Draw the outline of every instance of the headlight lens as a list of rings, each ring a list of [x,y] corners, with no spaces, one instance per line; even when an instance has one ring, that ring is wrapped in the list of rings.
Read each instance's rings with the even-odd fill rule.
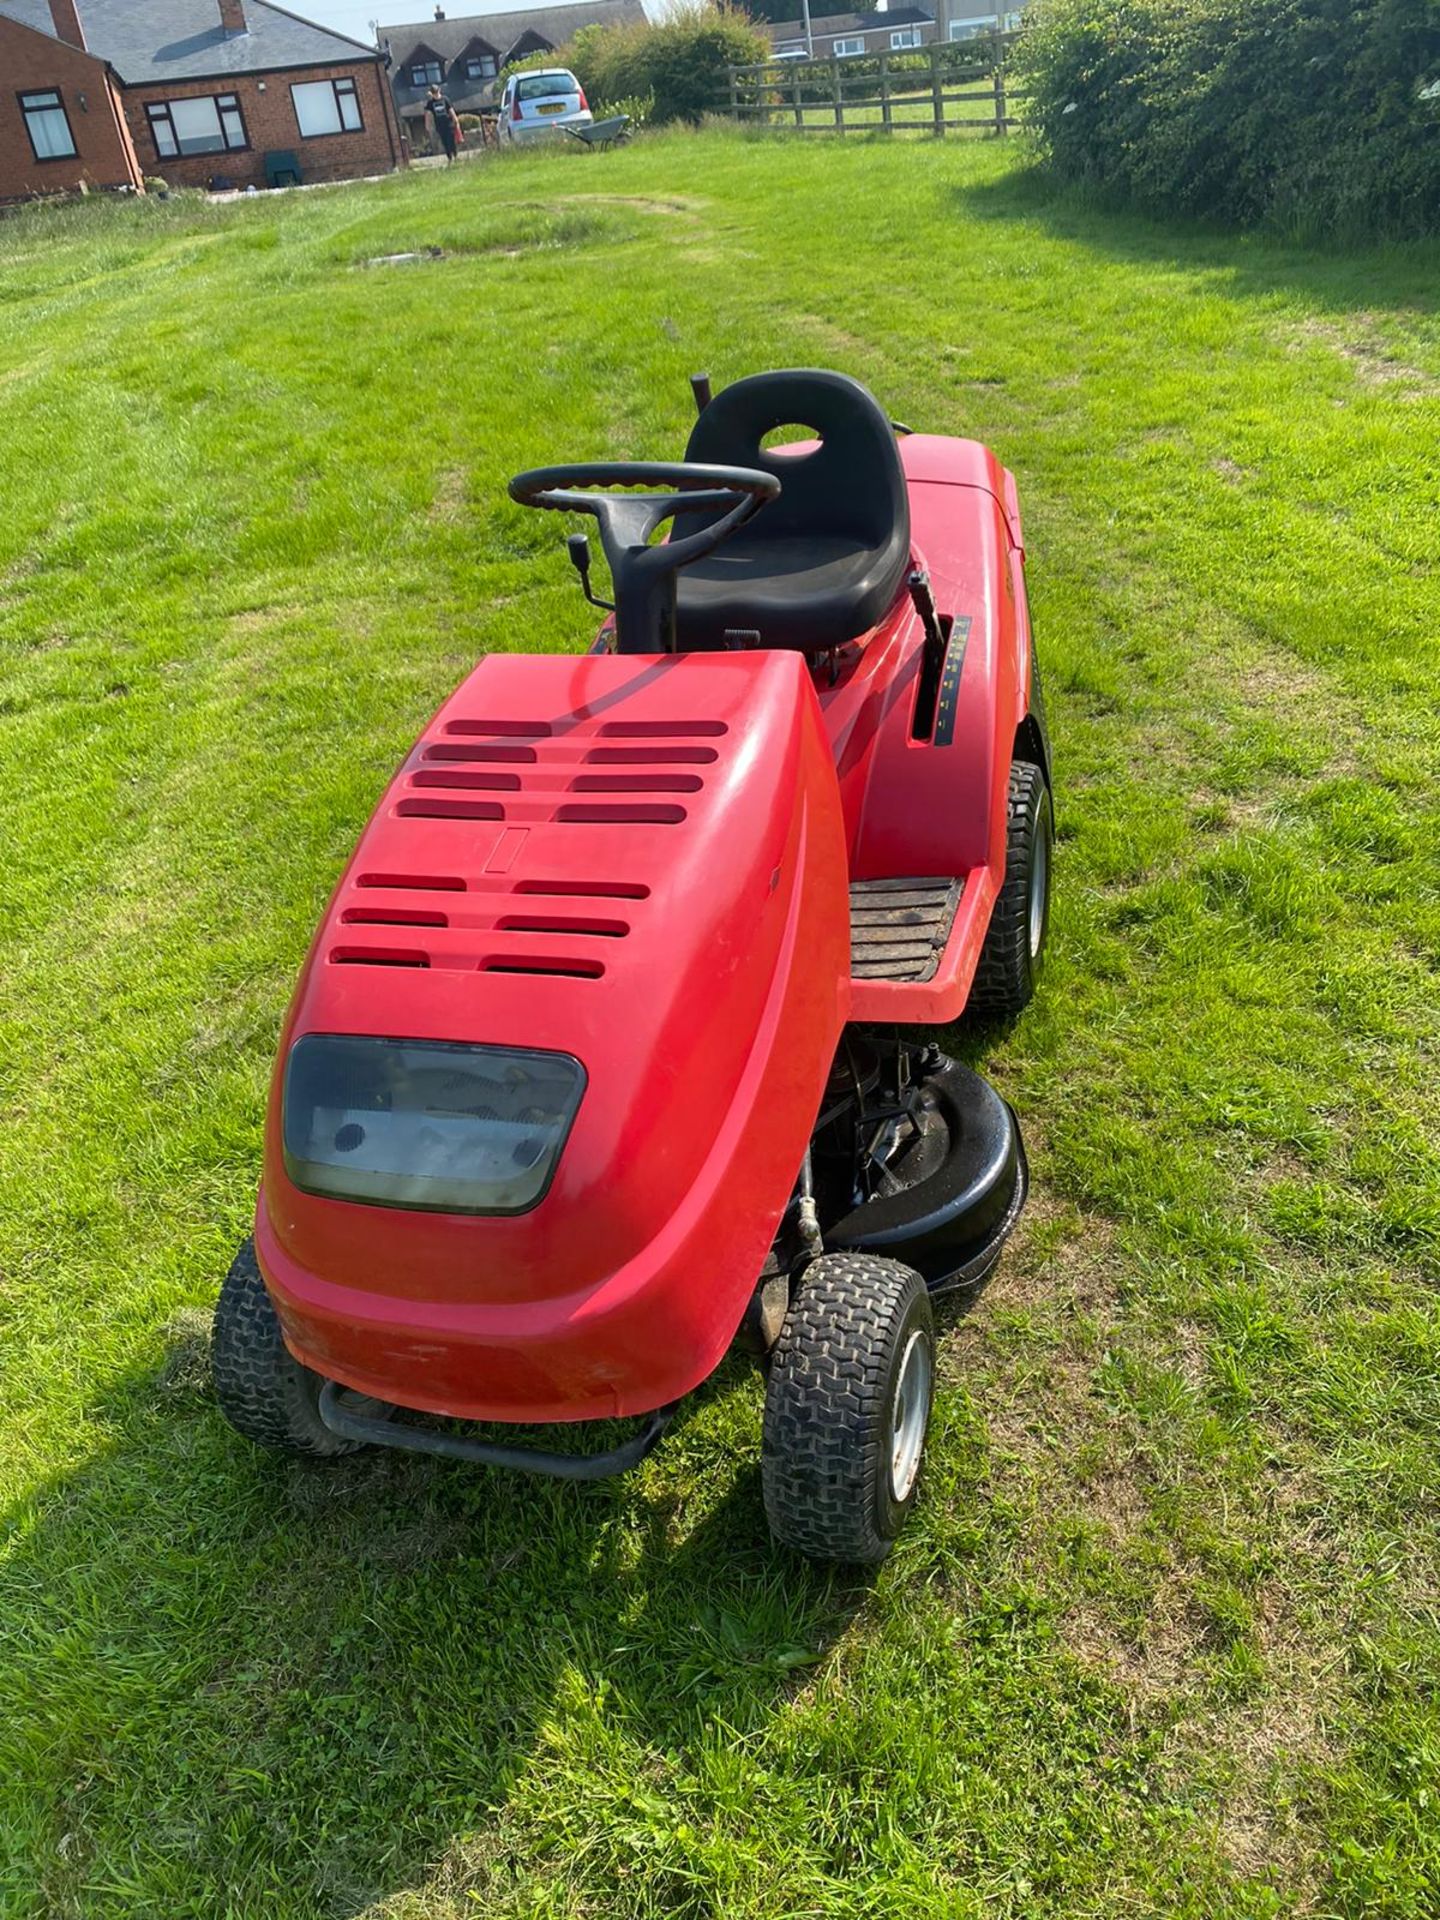
[[[585,1087],[585,1069],[571,1055],[518,1049],[350,1036],[308,1035],[295,1042],[287,1063],[283,1100],[283,1141],[286,1170],[298,1188],[328,1197],[405,1208],[484,1214],[518,1214],[538,1204],[549,1184]]]

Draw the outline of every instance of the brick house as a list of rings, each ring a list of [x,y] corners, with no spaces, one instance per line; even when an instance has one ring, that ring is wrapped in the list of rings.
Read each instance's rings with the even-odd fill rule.
[[[0,23],[17,23],[49,38],[52,64],[72,60],[81,46],[109,74],[140,172],[183,186],[267,187],[287,156],[304,183],[387,172],[405,163],[405,150],[380,52],[260,0],[0,0]],[[0,118],[0,200],[38,190],[6,167],[8,121]],[[61,94],[61,109],[73,130],[80,82],[62,79],[57,65],[45,88]],[[41,139],[66,144],[57,119],[41,129]],[[44,170],[44,183],[68,184],[53,163]],[[8,115],[8,98],[0,90],[0,116]]]
[[[929,10],[916,6],[896,6],[865,13],[845,13],[811,17],[811,40],[816,60],[909,51],[929,44],[937,38],[935,17]],[[760,23],[777,55],[803,55],[807,52],[802,19]]]
[[[1016,0],[1008,8],[1002,3],[987,11],[982,0],[934,0],[935,13],[922,6],[882,6],[873,12],[812,15],[811,38],[816,60],[908,51],[937,42],[960,42],[1000,31],[1011,32],[1019,27],[1022,15]],[[802,19],[759,23],[777,55],[792,56],[807,52]]]
[[[507,64],[530,53],[551,51],[567,42],[583,27],[644,23],[647,17],[642,0],[572,0],[571,4],[542,5],[529,10],[449,19],[443,7],[436,7],[433,22],[379,27],[379,38],[391,62],[390,75],[395,104],[414,147],[422,148],[426,141],[424,103],[430,84],[439,84],[458,112],[476,113],[495,104],[497,77]]]
[[[105,61],[88,51],[70,0],[56,0],[49,32],[0,12],[0,202],[84,189],[139,189],[142,171],[125,118],[118,82]]]

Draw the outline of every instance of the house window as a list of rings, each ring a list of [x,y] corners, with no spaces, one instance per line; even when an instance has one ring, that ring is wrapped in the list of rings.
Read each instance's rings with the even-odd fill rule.
[[[442,79],[442,67],[438,60],[412,63],[408,70],[410,85],[417,87],[426,87],[440,84]]]
[[[899,50],[921,46],[921,31],[917,26],[892,32],[890,36],[890,50]]]
[[[472,56],[467,59],[465,69],[467,80],[476,81],[493,78],[498,70],[495,55]]]
[[[299,132],[303,139],[362,130],[363,124],[354,79],[339,79],[290,85]]]
[[[147,104],[146,110],[157,152],[162,159],[247,149],[249,142],[237,95],[227,94],[213,97],[199,97]]]
[[[865,50],[865,43],[863,37],[857,38],[837,38],[833,44],[833,51],[836,57],[850,57],[863,54]]]
[[[21,92],[19,99],[34,157],[38,162],[76,156],[77,151],[59,90]]]

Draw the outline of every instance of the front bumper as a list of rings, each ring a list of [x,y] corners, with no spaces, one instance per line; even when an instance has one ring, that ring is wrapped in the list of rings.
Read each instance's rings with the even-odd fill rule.
[[[709,1375],[729,1347],[750,1290],[743,1280],[731,1291],[716,1283],[705,1260],[704,1222],[653,1243],[606,1279],[575,1293],[523,1302],[399,1297],[325,1280],[288,1257],[268,1217],[263,1188],[254,1230],[257,1257],[291,1352],[309,1368],[364,1395],[407,1408],[469,1420],[541,1424],[605,1419],[652,1413],[684,1397]],[[740,1250],[741,1271],[749,1263],[747,1248]],[[758,1272],[764,1247],[752,1259]]]
[[[538,1448],[511,1446],[422,1428],[360,1412],[347,1404],[343,1391],[331,1380],[321,1390],[317,1407],[322,1421],[332,1432],[345,1439],[505,1469],[570,1480],[595,1480],[615,1476],[639,1464],[659,1443],[677,1408],[665,1407],[652,1414],[639,1434],[602,1453],[559,1453]]]

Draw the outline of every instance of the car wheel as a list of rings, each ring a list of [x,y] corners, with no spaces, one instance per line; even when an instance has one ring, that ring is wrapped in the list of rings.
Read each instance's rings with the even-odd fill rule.
[[[1005,879],[994,908],[966,1010],[989,1017],[1013,1016],[1023,1010],[1032,997],[1042,968],[1048,933],[1054,836],[1053,805],[1042,768],[1019,759],[1012,764],[1007,799],[1007,853]]]
[[[914,1504],[933,1398],[935,1355],[932,1306],[922,1278],[899,1262],[861,1254],[833,1253],[813,1261],[800,1280],[772,1354],[765,1401],[762,1477],[767,1516],[774,1538],[816,1561],[875,1564],[888,1554]]]
[[[324,1378],[296,1360],[285,1346],[278,1316],[267,1292],[250,1239],[240,1246],[223,1284],[215,1314],[212,1338],[212,1373],[217,1399],[224,1416],[240,1434],[266,1448],[317,1456],[352,1453],[361,1444],[331,1432],[320,1418],[317,1402]],[[389,1412],[381,1403],[371,1401],[364,1410]]]

